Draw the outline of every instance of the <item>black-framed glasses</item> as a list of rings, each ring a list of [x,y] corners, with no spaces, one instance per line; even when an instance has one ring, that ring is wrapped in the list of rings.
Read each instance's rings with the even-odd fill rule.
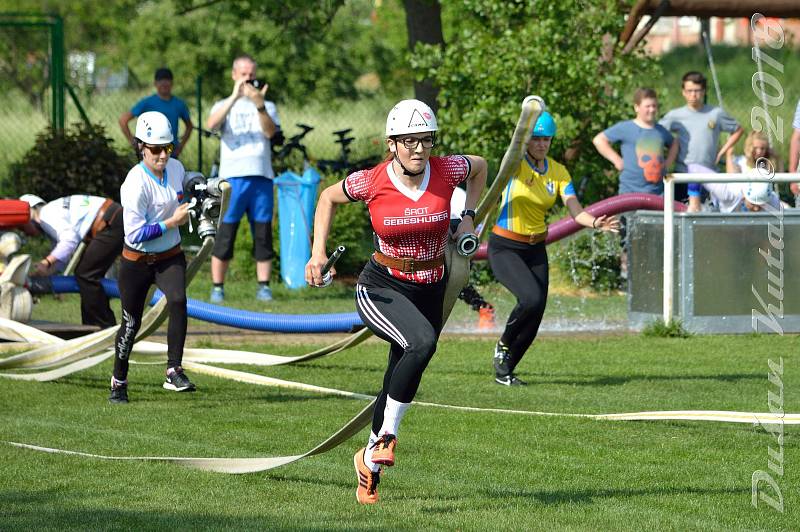
[[[169,156],[173,151],[175,146],[171,143],[164,145],[156,145],[144,144],[144,147],[148,148],[153,155],[160,155],[164,150]]]
[[[402,143],[405,148],[411,150],[416,149],[421,141],[423,148],[427,149],[431,149],[435,144],[435,136],[427,136],[422,138],[414,137],[405,137],[401,139],[397,139],[398,142]]]

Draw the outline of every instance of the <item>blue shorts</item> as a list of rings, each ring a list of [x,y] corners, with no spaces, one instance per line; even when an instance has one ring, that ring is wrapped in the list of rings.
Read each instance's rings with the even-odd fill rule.
[[[260,176],[245,176],[226,179],[232,188],[229,206],[221,222],[231,224],[238,223],[246,212],[250,223],[264,223],[271,222],[273,214],[274,197],[273,180]]]

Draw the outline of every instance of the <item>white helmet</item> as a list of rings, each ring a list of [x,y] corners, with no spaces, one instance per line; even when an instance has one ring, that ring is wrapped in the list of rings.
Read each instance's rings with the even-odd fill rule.
[[[433,132],[438,130],[437,120],[431,108],[423,102],[415,99],[402,100],[394,106],[387,116],[386,127],[386,136],[388,137],[410,133]]]
[[[174,138],[170,122],[164,114],[154,111],[150,111],[140,114],[137,121],[135,137],[142,142],[153,145],[162,145],[172,143]]]
[[[40,205],[46,204],[45,200],[38,196],[33,194],[25,194],[20,196],[19,200],[23,201],[28,203],[31,209],[32,209]]]

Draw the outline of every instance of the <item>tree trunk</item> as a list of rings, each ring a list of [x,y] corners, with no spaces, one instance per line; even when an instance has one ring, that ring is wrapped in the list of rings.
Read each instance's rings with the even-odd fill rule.
[[[418,42],[429,44],[437,44],[444,48],[444,41],[441,20],[441,7],[438,0],[404,0],[408,35],[408,44],[410,52],[414,54],[414,48]],[[437,97],[439,90],[431,79],[427,78],[421,81],[414,81],[414,87],[415,97],[431,106],[434,112],[438,111]]]

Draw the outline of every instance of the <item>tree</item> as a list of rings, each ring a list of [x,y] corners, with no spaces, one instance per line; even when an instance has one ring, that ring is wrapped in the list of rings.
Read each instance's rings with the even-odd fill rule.
[[[623,9],[616,0],[563,0],[559,2],[536,0],[530,2],[495,0],[465,0],[457,6],[444,4],[447,47],[417,45],[421,52],[411,57],[418,75],[432,77],[440,87],[439,99],[444,149],[485,155],[495,166],[501,159],[522,100],[528,93],[541,95],[558,121],[558,134],[550,153],[560,160],[568,147],[578,147],[578,156],[569,166],[576,181],[586,174],[590,177],[587,195],[592,200],[613,194],[616,188],[615,178],[605,174],[609,167],[592,147],[591,140],[595,133],[632,114],[630,96],[633,89],[633,76],[655,71],[655,62],[641,53],[617,55],[609,62],[610,36],[618,35],[624,23]]]
[[[408,45],[411,55],[415,53],[417,43],[438,46],[440,50],[444,48],[444,41],[441,17],[441,7],[438,0],[404,0],[406,15],[406,22],[408,33]],[[436,111],[438,107],[437,97],[439,91],[433,79],[426,77],[426,78],[414,80],[414,90],[416,98],[427,103]]]
[[[402,63],[403,50],[395,44],[406,36],[386,29],[386,14],[397,12],[396,2],[376,10],[370,0],[302,0],[288,3],[278,1],[222,0],[207,2],[183,0],[168,0],[163,2],[142,4],[131,28],[123,53],[124,60],[139,79],[149,79],[155,68],[167,64],[176,72],[176,92],[183,93],[192,92],[195,76],[201,76],[204,81],[204,93],[222,96],[230,92],[230,71],[232,59],[241,52],[251,54],[259,64],[258,75],[270,83],[270,98],[279,101],[296,101],[354,99],[362,95],[355,83],[365,73],[376,72],[382,80],[392,81],[399,70],[411,78],[410,69]],[[155,35],[146,21],[160,19],[167,30]]]

